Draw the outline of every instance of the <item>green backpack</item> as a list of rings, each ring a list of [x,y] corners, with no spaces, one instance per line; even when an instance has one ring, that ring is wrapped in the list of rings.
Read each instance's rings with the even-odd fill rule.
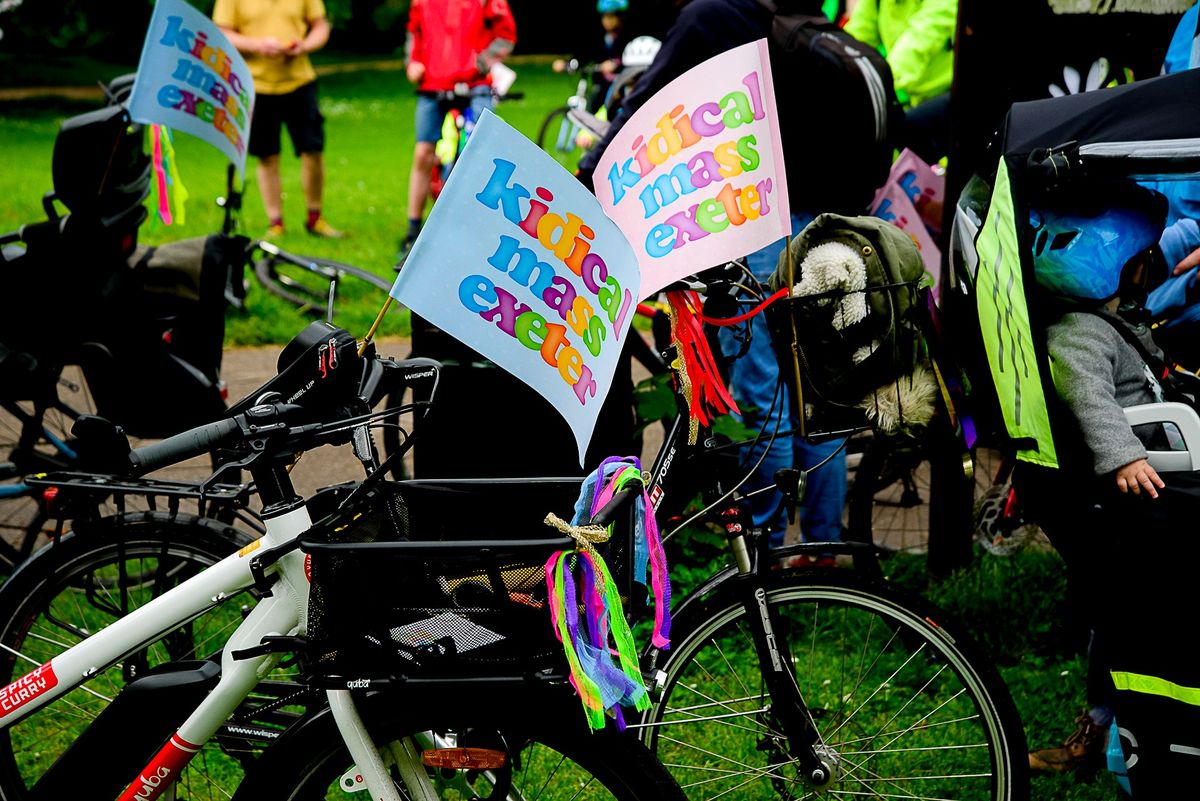
[[[922,332],[925,299],[919,291],[924,268],[917,246],[907,234],[876,216],[847,217],[829,213],[819,216],[790,242],[792,278],[789,282],[788,253],[783,253],[770,283],[773,291],[792,284],[794,292],[789,302],[775,304],[769,321],[781,368],[794,387],[794,366],[798,361],[807,428],[835,430],[861,425],[863,413],[886,430],[928,422],[938,387],[921,367],[924,350]]]

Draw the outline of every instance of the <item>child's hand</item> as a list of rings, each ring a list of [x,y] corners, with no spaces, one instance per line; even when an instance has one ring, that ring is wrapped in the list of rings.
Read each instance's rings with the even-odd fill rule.
[[[1173,275],[1180,275],[1190,270],[1200,264],[1200,248],[1197,248],[1176,265],[1173,269]]]
[[[1158,493],[1156,487],[1160,489],[1166,486],[1155,470],[1149,464],[1146,459],[1139,459],[1115,471],[1115,477],[1118,490],[1123,493],[1131,492],[1136,495],[1140,495],[1143,489],[1152,498],[1158,498]]]
[[[419,84],[425,73],[425,64],[418,62],[410,62],[406,67],[406,74],[409,81],[415,84]]]

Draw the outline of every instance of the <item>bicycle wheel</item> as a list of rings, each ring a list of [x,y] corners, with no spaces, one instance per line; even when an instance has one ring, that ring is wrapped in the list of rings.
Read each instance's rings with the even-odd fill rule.
[[[579,127],[570,121],[567,116],[570,107],[564,106],[551,112],[543,121],[539,131],[537,142],[539,147],[551,156],[568,171],[574,172],[584,151],[577,143],[577,137],[580,131]]]
[[[0,501],[0,573],[7,573],[31,552],[46,527],[48,517],[37,493],[19,490],[20,477],[30,473],[70,468],[75,457],[70,449],[71,429],[79,414],[96,414],[96,404],[79,367],[68,367],[59,375],[49,377],[53,384],[51,390],[62,406],[49,406],[39,416],[37,406],[31,401],[9,400],[18,417],[7,409],[0,409],[0,463],[12,463],[3,476],[11,479],[6,493]],[[19,446],[23,437],[31,431],[40,433],[33,438],[32,449],[22,450]]]
[[[929,573],[934,576],[945,576],[970,564],[972,555],[972,516],[974,503],[990,485],[990,477],[976,473],[973,481],[968,477],[963,464],[963,452],[940,432],[932,429],[920,439],[885,437],[875,434],[863,437],[865,446],[847,494],[847,539],[872,544],[883,551],[927,554]]]
[[[502,750],[507,756],[507,766],[496,770],[455,772],[429,769],[428,774],[439,797],[450,799],[521,799],[525,801],[616,799],[623,801],[681,801],[684,797],[671,777],[639,741],[610,729],[588,733],[575,698],[562,692],[540,702],[520,691],[489,696],[456,690],[430,698],[416,698],[417,693],[394,690],[365,698],[359,707],[374,740],[401,791],[407,790],[395,767],[394,753],[402,738],[412,737],[427,746],[433,732],[444,738],[447,729],[437,725],[453,719],[456,745]],[[354,783],[355,769],[330,716],[325,715],[315,723],[289,732],[269,751],[238,792],[234,799],[286,801],[356,798],[365,787]]]
[[[11,481],[0,490],[0,574],[7,574],[51,537],[57,527],[56,513],[48,511],[40,491],[23,489],[22,477],[31,473],[78,469],[71,432],[76,419],[83,414],[98,414],[97,406],[81,367],[68,365],[55,381],[54,390],[58,405],[47,408],[39,419],[35,404],[27,401],[11,402],[23,417],[19,418],[5,410],[0,410],[0,462],[10,459],[27,428],[40,433],[35,439],[31,452],[23,452],[22,464],[13,467]],[[155,501],[137,493],[124,493],[119,502],[112,497],[95,499],[95,516],[101,518],[113,517],[128,512],[151,511],[167,504],[160,498]],[[178,480],[208,476],[201,469],[185,464],[167,467],[158,475]],[[193,498],[182,500],[182,511],[197,512],[198,506]],[[135,439],[132,443],[135,447],[146,442]]]
[[[271,246],[269,251],[260,246],[266,255],[254,262],[255,276],[268,292],[307,311],[323,315],[328,311],[330,288],[336,281],[334,307],[336,311],[337,298],[344,295],[349,285],[351,293],[365,296],[368,291],[360,282],[386,293],[391,290],[391,282],[365,269],[327,259],[294,255]]]
[[[1030,544],[1045,540],[1036,523],[1027,520],[1018,499],[1014,496],[1011,478],[1011,465],[1006,464],[999,451],[978,446],[972,454],[974,466],[976,490],[974,501],[973,529],[976,542],[989,553],[998,556],[1009,556]]]
[[[990,665],[942,627],[939,616],[888,591],[866,585],[853,577],[810,572],[789,572],[770,577],[765,596],[777,618],[775,636],[791,658],[800,692],[813,718],[834,771],[833,785],[817,791],[803,783],[772,716],[771,699],[765,694],[744,605],[729,585],[673,624],[674,642],[660,667],[666,673],[664,698],[644,720],[641,736],[674,775],[690,798],[760,797],[773,791],[783,798],[845,797],[1015,800],[1028,797],[1025,738],[1007,689]]]
[[[42,549],[17,570],[0,591],[0,687],[78,642],[249,543],[249,535],[211,520],[159,512],[133,514],[104,520],[63,537],[59,543]],[[0,732],[0,799],[26,799],[27,790],[91,721],[129,681],[163,662],[209,657],[221,648],[225,637],[242,619],[242,604],[254,603],[249,592],[240,603],[237,597],[97,674],[92,680],[22,721]],[[241,777],[239,759],[262,748],[261,740],[222,732],[197,757],[181,778],[180,789],[197,801],[226,798]]]
[[[924,553],[928,546],[931,474],[931,467],[926,457],[924,442],[917,441],[895,441],[872,435],[858,437],[864,445],[847,498],[848,539],[858,542],[872,542],[883,551]]]

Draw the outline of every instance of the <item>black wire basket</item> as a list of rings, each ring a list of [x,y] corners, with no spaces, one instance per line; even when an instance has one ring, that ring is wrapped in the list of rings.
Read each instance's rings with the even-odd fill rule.
[[[319,523],[302,537],[302,549],[309,554],[311,574],[308,629],[310,669],[317,677],[387,679],[524,677],[540,671],[566,669],[562,646],[553,635],[544,567],[553,551],[574,549],[575,542],[542,522],[549,511],[568,520],[581,486],[579,479],[494,479],[490,480],[441,480],[382,483],[365,497]],[[632,518],[619,516],[612,539],[599,547],[627,598],[632,577]],[[323,502],[339,500],[335,492]]]
[[[782,376],[787,386],[791,412],[804,423],[804,433],[811,437],[834,436],[868,428],[896,430],[926,418],[931,401],[928,383],[914,388],[924,356],[921,316],[926,300],[917,280],[876,286],[854,291],[840,290],[807,296],[782,298],[766,309],[767,321]]]

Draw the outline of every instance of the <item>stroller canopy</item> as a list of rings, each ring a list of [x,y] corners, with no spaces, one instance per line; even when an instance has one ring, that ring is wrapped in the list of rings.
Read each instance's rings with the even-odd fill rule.
[[[1002,151],[1012,172],[1014,160],[1023,163],[1036,150],[1076,142],[1081,160],[1089,169],[1127,176],[1175,175],[1200,172],[1200,69],[1182,72],[1102,90],[1012,105],[1003,130]]]
[[[980,204],[978,183],[969,184],[959,201],[958,218],[974,216],[975,226],[982,222],[966,259],[966,274],[958,276],[964,286],[971,287],[989,368],[1007,434],[1017,445],[1019,459],[1050,467],[1058,467],[1046,399],[1053,392],[1043,337],[1033,327],[1026,289],[1034,285],[1027,200],[1030,189],[1044,182],[1065,180],[1072,171],[1091,176],[1150,178],[1200,176],[1200,69],[1091,92],[1012,105],[1000,134],[998,161],[989,199]],[[961,236],[960,220],[956,220],[956,236]]]

